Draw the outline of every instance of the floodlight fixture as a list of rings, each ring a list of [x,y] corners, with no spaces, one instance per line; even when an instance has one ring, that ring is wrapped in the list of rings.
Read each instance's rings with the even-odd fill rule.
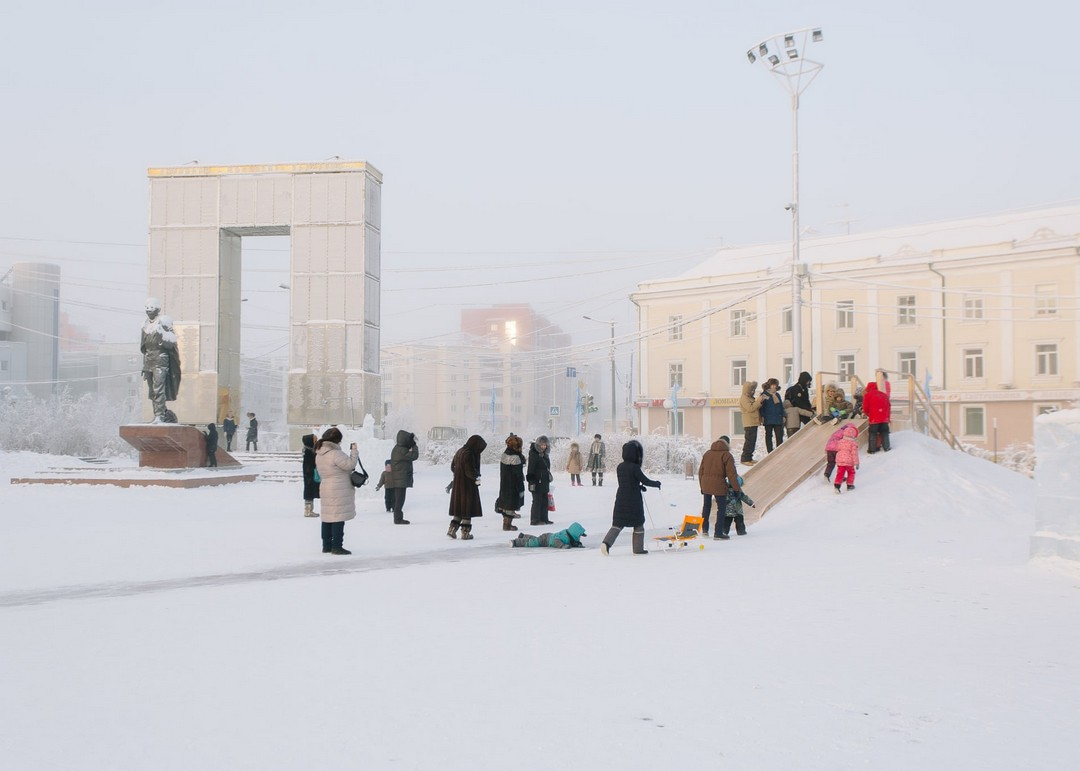
[[[749,50],[748,49],[747,54],[748,59],[751,64],[754,64],[756,60],[755,54],[754,54],[753,50]]]
[[[795,45],[794,36],[795,35],[789,34],[784,36],[784,43],[786,48],[794,48]]]
[[[790,48],[787,52],[789,59],[796,59],[798,56],[798,51],[794,48]]]
[[[768,61],[774,66],[779,64],[779,58],[776,54],[768,55]]]
[[[760,55],[764,57],[768,54],[768,46],[764,43],[759,44],[759,51]]]
[[[822,30],[820,28],[812,30],[812,42],[822,42],[823,38]]]

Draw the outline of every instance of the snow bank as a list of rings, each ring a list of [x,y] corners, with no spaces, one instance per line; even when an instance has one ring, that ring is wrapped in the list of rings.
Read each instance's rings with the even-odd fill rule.
[[[1057,558],[1075,563],[1080,567],[1080,489],[1076,481],[1077,462],[1080,458],[1080,410],[1062,410],[1039,416],[1035,422],[1036,447],[1038,460],[1036,477],[1037,487],[1035,506],[1036,516],[1035,533],[1030,541],[1032,558]],[[1054,567],[1061,567],[1058,559],[1046,563]]]

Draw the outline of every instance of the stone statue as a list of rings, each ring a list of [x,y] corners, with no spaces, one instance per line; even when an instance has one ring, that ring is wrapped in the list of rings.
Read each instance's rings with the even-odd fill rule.
[[[166,402],[177,399],[181,378],[181,371],[176,336],[171,319],[161,313],[161,304],[156,298],[148,298],[145,305],[147,320],[142,327],[140,349],[144,357],[142,373],[148,387],[148,395],[153,404],[154,414],[154,423],[176,423],[176,417],[166,406]]]

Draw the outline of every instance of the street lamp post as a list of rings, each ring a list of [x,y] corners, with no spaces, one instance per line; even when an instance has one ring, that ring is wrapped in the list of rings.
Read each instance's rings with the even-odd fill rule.
[[[771,72],[790,95],[792,112],[792,200],[785,208],[792,213],[792,327],[793,343],[792,360],[794,373],[802,372],[802,303],[801,284],[803,268],[800,255],[799,176],[798,131],[798,112],[800,95],[807,89],[824,65],[805,57],[808,47],[823,40],[821,28],[804,28],[766,39],[747,51],[748,60],[752,64],[759,60]]]
[[[584,319],[602,323],[610,324],[610,348],[609,352],[611,373],[611,433],[617,433],[616,418],[616,378],[615,355],[615,320],[606,321],[600,320],[587,316],[583,316]]]

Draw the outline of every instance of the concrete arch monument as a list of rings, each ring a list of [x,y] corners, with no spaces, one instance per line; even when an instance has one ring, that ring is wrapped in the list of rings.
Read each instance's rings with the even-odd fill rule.
[[[219,423],[228,410],[241,411],[242,384],[240,379],[241,237],[246,236],[290,235],[290,267],[289,360],[287,415],[289,424],[307,426],[336,422],[347,414],[382,416],[379,376],[381,172],[362,160],[299,164],[161,167],[148,169],[150,192],[149,255],[149,294],[160,299],[174,320],[180,357],[184,364],[184,386],[173,408],[183,424]]]

